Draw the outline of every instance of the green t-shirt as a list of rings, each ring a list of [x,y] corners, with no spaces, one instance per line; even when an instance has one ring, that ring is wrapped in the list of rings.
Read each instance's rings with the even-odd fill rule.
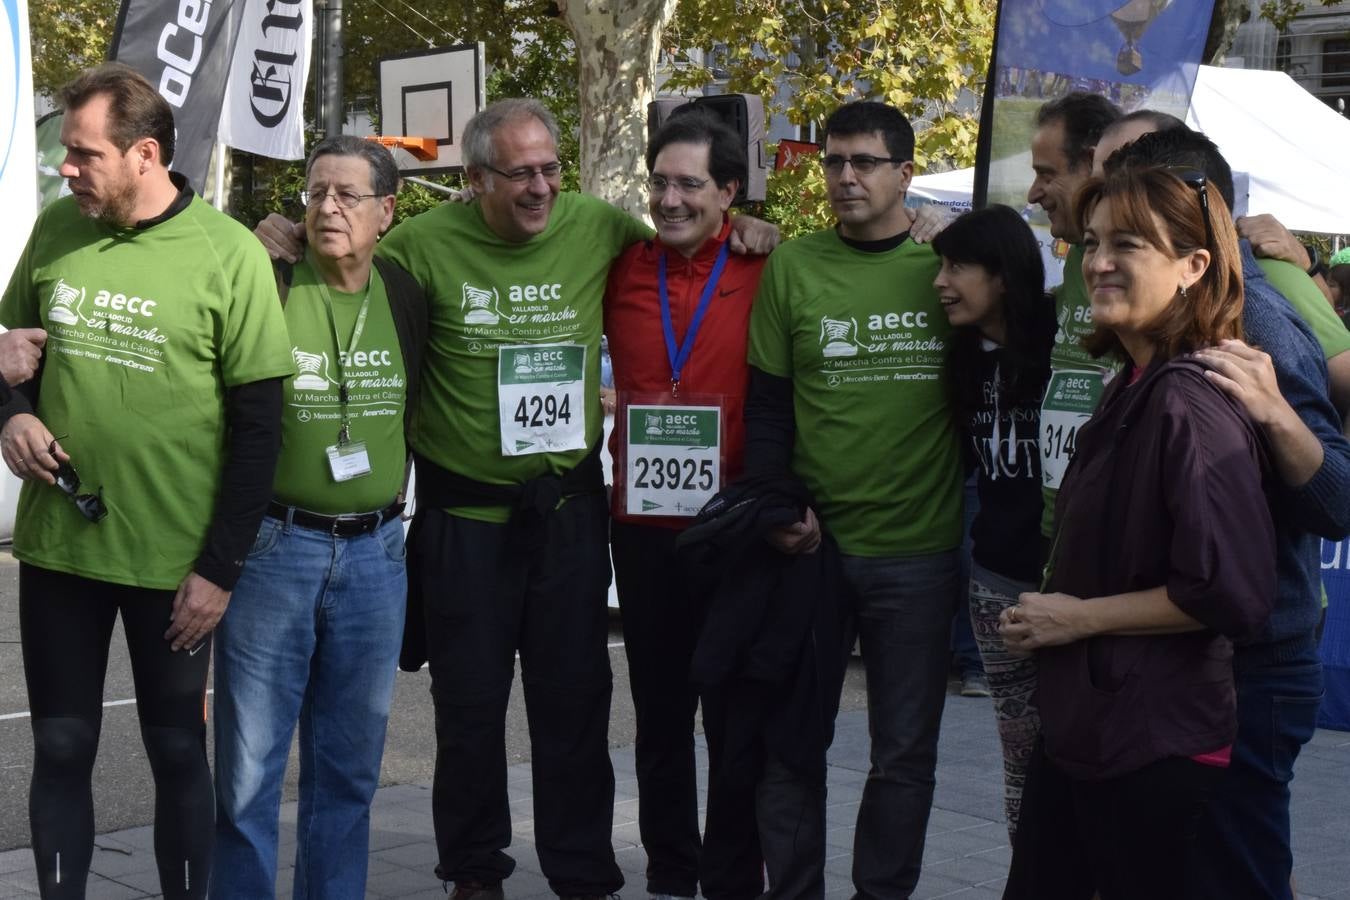
[[[341,356],[314,268],[305,262],[296,266],[285,309],[286,322],[298,375],[286,381],[282,422],[282,447],[274,483],[274,496],[282,502],[327,515],[381,510],[394,500],[402,485],[406,456],[403,426],[406,395],[406,371],[385,287],[377,269],[371,269],[368,313],[356,346],[351,341],[365,294],[328,290],[345,357]],[[349,441],[365,444],[371,473],[340,482],[335,480],[326,450],[337,443],[341,417],[339,385],[343,377],[348,382]]]
[[[601,306],[610,263],[626,247],[651,235],[651,231],[626,213],[586,194],[560,193],[545,230],[524,243],[509,243],[488,230],[478,204],[445,204],[398,225],[379,245],[379,252],[407,269],[428,293],[429,333],[417,408],[412,413],[409,441],[417,452],[442,467],[484,483],[513,484],[574,467],[600,438],[603,420],[599,397],[599,348],[602,325]],[[486,521],[505,522],[509,513],[503,506],[455,509],[454,513]],[[534,370],[541,374],[533,392],[525,386]],[[546,447],[567,445],[569,449],[550,451]],[[547,344],[552,348],[519,348]]]
[[[1325,359],[1329,359],[1343,352],[1350,351],[1350,332],[1337,316],[1333,308],[1316,284],[1305,272],[1287,261],[1264,258],[1257,258],[1257,263],[1276,290],[1285,297],[1312,331],[1323,351]]]
[[[1063,283],[1054,290],[1058,328],[1051,354],[1051,375],[1041,407],[1040,437],[1044,506],[1041,531],[1048,537],[1052,534],[1055,497],[1075,447],[1078,429],[1090,418],[1099,401],[1104,386],[1116,368],[1108,359],[1095,359],[1082,345],[1082,340],[1094,332],[1091,305],[1082,274],[1083,247],[1074,244],[1066,257]]]
[[[267,253],[245,228],[194,197],[185,209],[144,229],[116,228],[81,215],[73,198],[60,199],[40,214],[0,304],[0,323],[9,328],[41,326],[49,331],[37,415],[68,451],[86,492],[101,490],[109,515],[100,523],[87,522],[60,489],[26,481],[20,496],[13,552],[26,563],[94,579],[154,589],[176,589],[199,556],[219,491],[225,446],[225,391],[229,387],[293,373],[284,322]]]
[[[908,556],[954,549],[961,541],[960,466],[958,444],[945,394],[944,361],[950,328],[932,284],[941,262],[931,247],[906,241],[893,250],[871,254],[846,245],[832,229],[784,243],[768,259],[751,316],[748,361],[766,373],[792,379],[796,428],[793,469],[813,493],[821,518],[846,554],[867,557]]]

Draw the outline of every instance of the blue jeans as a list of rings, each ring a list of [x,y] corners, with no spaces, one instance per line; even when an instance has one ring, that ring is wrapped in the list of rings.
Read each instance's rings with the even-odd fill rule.
[[[1214,793],[1199,835],[1198,881],[1189,896],[1199,897],[1257,897],[1287,900],[1291,897],[1289,879],[1292,868],[1289,783],[1292,779],[1294,763],[1303,745],[1312,737],[1323,692],[1322,665],[1316,658],[1294,664],[1242,667],[1239,653],[1234,670],[1237,693],[1238,735],[1232,749],[1232,763]]]
[[[367,534],[344,538],[270,518],[265,519],[216,635],[215,693],[216,865],[210,895],[213,899],[273,897],[276,877],[279,809],[288,754],[297,720],[300,728],[300,782],[294,897],[342,900],[365,897],[369,836],[369,809],[378,781],[405,615],[406,581],[402,523],[396,519]]]
[[[926,828],[934,791],[938,736],[946,694],[950,629],[960,589],[959,550],[911,557],[883,558],[843,557],[845,575],[858,598],[858,627],[867,685],[871,764],[860,805],[855,836],[853,875],[856,897],[892,900],[909,897],[919,879]]]
[[[962,679],[970,674],[985,672],[982,656],[973,628],[969,605],[958,601],[952,625],[951,647],[954,665]],[[969,579],[972,563],[971,554],[973,545],[970,532],[973,521],[979,510],[979,503],[976,482],[977,476],[973,475],[966,481],[963,490],[963,541],[961,549],[959,579],[963,590]]]

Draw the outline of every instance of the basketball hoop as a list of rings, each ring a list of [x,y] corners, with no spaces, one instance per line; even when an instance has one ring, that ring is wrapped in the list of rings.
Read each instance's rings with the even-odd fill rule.
[[[367,138],[380,144],[389,149],[398,148],[404,149],[419,161],[430,161],[438,158],[438,143],[436,139],[431,137],[419,137],[374,135]]]

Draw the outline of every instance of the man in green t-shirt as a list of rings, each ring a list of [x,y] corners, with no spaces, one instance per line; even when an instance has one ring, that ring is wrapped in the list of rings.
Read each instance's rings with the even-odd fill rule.
[[[556,894],[573,897],[609,895],[624,884],[610,843],[614,780],[606,742],[612,683],[607,644],[607,511],[599,453],[602,423],[599,388],[601,303],[610,262],[627,246],[651,232],[622,211],[586,194],[560,194],[556,122],[536,101],[508,100],[492,104],[467,123],[462,142],[466,170],[478,199],[472,204],[446,204],[398,225],[381,245],[381,254],[405,267],[429,293],[430,329],[422,392],[408,434],[416,459],[418,506],[410,541],[410,588],[422,594],[436,719],[437,753],[432,800],[441,878],[455,883],[455,898],[498,898],[515,862],[505,851],[511,840],[503,730],[516,652],[520,654],[534,774],[535,834],[542,870]]]
[[[306,167],[308,253],[283,282],[286,326],[298,374],[284,385],[281,450],[268,511],[218,633],[215,673],[216,845],[218,876],[211,885],[212,900],[271,896],[276,878],[278,817],[291,736],[300,722],[300,803],[295,868],[296,896],[357,897],[365,895],[369,841],[369,807],[377,785],[404,624],[406,596],[402,492],[407,459],[403,413],[414,390],[426,328],[426,299],[411,277],[388,260],[372,265],[377,238],[392,220],[399,175],[387,149],[355,136],[338,134],[317,144]],[[333,735],[341,735],[341,753],[333,750]]]
[[[1092,357],[1082,346],[1082,340],[1093,332],[1092,309],[1082,276],[1082,227],[1073,214],[1073,203],[1081,186],[1092,176],[1093,151],[1104,129],[1119,117],[1119,110],[1103,96],[1085,92],[1075,92],[1044,104],[1038,109],[1030,154],[1035,177],[1026,197],[1029,204],[1039,204],[1047,215],[1051,236],[1070,245],[1064,264],[1063,282],[1053,291],[1059,327],[1051,353],[1051,375],[1041,407],[1040,441],[1044,506],[1041,529],[1048,538],[1051,534],[1056,494],[1073,454],[1078,430],[1090,417],[1113,370],[1110,362]]]
[[[749,340],[751,385],[746,407],[746,474],[776,475],[789,471],[805,484],[815,501],[800,523],[778,532],[773,542],[785,553],[815,552],[826,532],[842,552],[845,577],[856,598],[861,644],[867,679],[872,766],[860,805],[854,847],[853,879],[859,898],[907,898],[917,884],[934,783],[937,739],[945,695],[950,627],[957,600],[961,517],[959,449],[945,395],[943,364],[950,329],[932,283],[941,262],[931,248],[911,241],[904,202],[912,171],[914,132],[902,113],[885,104],[859,101],[839,108],[827,121],[823,165],[837,227],[787,242],[769,258],[752,312]]]
[[[175,138],[171,108],[139,74],[116,63],[85,72],[63,89],[65,160],[60,170],[73,192],[41,212],[0,304],[0,325],[45,331],[45,359],[38,375],[18,388],[0,414],[0,450],[9,469],[23,479],[13,551],[19,560],[21,636],[35,747],[30,812],[34,855],[42,896],[82,897],[93,847],[92,770],[97,749],[105,668],[114,623],[120,614],[135,678],[141,731],[156,783],[155,847],[163,894],[175,898],[203,898],[210,878],[214,811],[203,711],[211,632],[224,611],[270,494],[280,430],[281,379],[293,370],[268,259],[245,229],[195,196],[183,177],[169,172]]]

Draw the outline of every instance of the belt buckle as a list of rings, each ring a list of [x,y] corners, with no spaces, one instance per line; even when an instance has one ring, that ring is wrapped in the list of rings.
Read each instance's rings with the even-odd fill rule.
[[[382,519],[382,512],[335,516],[330,529],[332,536],[342,536],[338,532],[346,526],[356,529],[349,536],[355,536],[376,530]]]
[[[350,516],[340,515],[333,517],[330,529],[330,536],[350,536],[342,534],[345,526],[352,525],[358,526],[362,525],[360,516]]]

